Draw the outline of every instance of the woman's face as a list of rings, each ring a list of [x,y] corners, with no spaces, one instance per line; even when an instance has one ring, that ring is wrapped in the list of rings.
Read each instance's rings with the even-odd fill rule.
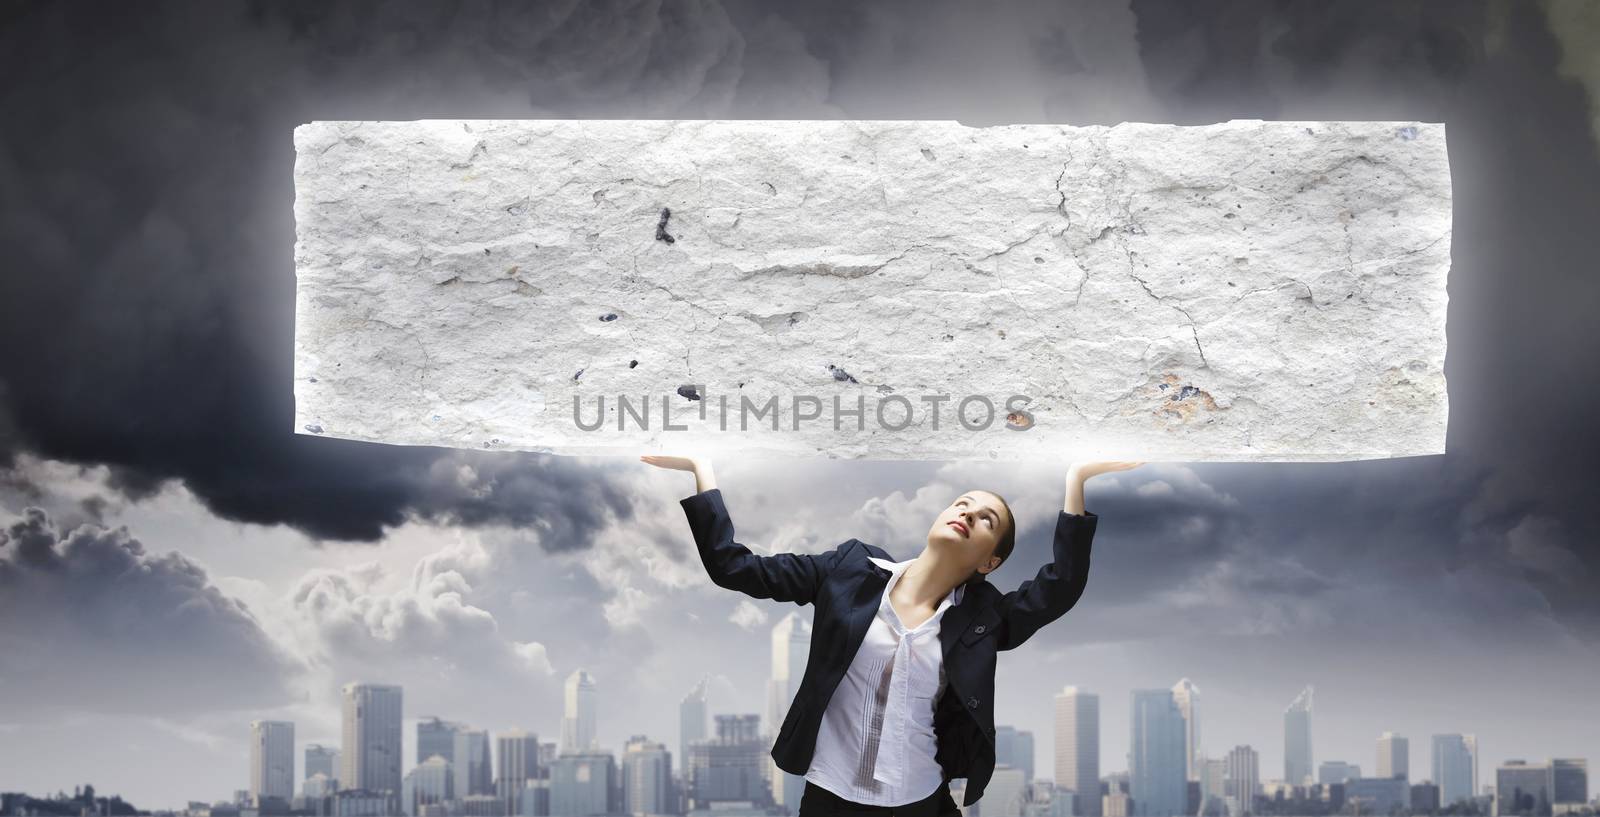
[[[957,555],[973,569],[993,570],[1001,562],[993,554],[1007,520],[998,500],[991,494],[977,489],[963,493],[951,502],[939,515],[929,533],[929,545]]]

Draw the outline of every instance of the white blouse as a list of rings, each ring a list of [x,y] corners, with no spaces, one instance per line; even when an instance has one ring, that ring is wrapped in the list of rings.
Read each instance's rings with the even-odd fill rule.
[[[965,588],[959,585],[944,599],[929,619],[908,631],[893,608],[889,595],[911,560],[896,563],[871,556],[871,562],[891,571],[875,616],[849,668],[830,699],[822,719],[811,764],[805,779],[847,800],[863,804],[895,806],[917,802],[933,794],[943,782],[943,772],[935,759],[936,741],[933,723],[936,701],[946,686],[939,630],[941,617],[950,606],[959,604]]]

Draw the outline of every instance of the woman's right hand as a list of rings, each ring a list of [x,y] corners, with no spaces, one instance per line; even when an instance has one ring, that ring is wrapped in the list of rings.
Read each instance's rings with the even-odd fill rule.
[[[696,470],[699,463],[695,458],[676,456],[652,455],[641,455],[640,460],[646,463],[663,469],[687,471],[692,472]]]

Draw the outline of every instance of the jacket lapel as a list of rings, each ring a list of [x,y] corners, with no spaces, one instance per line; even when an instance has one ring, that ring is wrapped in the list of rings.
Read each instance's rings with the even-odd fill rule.
[[[961,603],[953,606],[946,611],[940,623],[940,641],[947,671],[952,648],[978,611],[981,602],[974,586],[968,586],[963,592]]]
[[[864,640],[867,630],[877,613],[882,597],[883,591],[892,572],[877,565],[868,559],[864,571],[860,574],[860,580],[852,591],[852,602],[849,608],[850,614],[848,631],[850,648],[847,654],[853,655]]]
[[[851,644],[858,647],[877,612],[884,589],[892,572],[868,558],[862,582],[857,586],[850,624]],[[953,646],[984,604],[975,586],[969,586],[962,591],[961,603],[946,610],[940,622],[940,637],[941,649],[947,668]]]

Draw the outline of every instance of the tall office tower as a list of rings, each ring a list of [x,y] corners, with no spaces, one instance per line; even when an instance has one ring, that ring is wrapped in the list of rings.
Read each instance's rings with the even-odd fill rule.
[[[679,707],[680,735],[679,774],[686,782],[688,778],[690,751],[691,744],[705,739],[707,735],[708,712],[707,707],[707,680],[703,678],[682,700]]]
[[[811,641],[811,622],[796,612],[789,612],[771,630],[771,676],[768,682],[768,694],[766,727],[773,743],[787,714],[789,706],[797,693],[802,679]],[[793,813],[798,813],[799,804],[805,788],[805,777],[784,772],[769,754],[767,761],[767,772],[775,803]]]
[[[331,780],[336,780],[339,772],[339,751],[335,748],[325,746],[321,744],[310,744],[305,747],[304,758],[304,779],[308,780],[316,774],[321,773]]]
[[[616,797],[618,771],[615,759],[609,751],[564,752],[555,760],[550,781],[549,817],[585,817],[589,815],[609,815],[618,813],[620,806]]]
[[[995,742],[996,765],[1007,765],[1022,770],[1025,786],[1032,787],[1034,772],[1034,744],[1032,732],[1024,730],[1018,730],[1011,726],[996,726]]]
[[[754,714],[734,715],[715,715],[716,727],[716,740],[726,744],[742,744],[760,741],[760,717]]]
[[[528,780],[539,780],[539,747],[537,736],[522,730],[509,730],[496,737],[496,760],[495,793],[507,806],[508,814],[519,814],[522,809],[521,796]]]
[[[1331,760],[1320,763],[1317,782],[1324,785],[1329,785],[1337,783],[1342,783],[1349,779],[1361,777],[1359,765],[1336,760]]]
[[[399,795],[401,789],[402,733],[402,691],[400,686],[362,683],[350,683],[343,686],[343,745],[341,754],[342,768],[339,777],[341,789],[362,789]]]
[[[596,750],[598,746],[596,739],[596,703],[597,685],[594,677],[585,670],[577,669],[566,679],[564,693],[564,714],[562,726],[562,752],[578,752]]]
[[[766,721],[769,730],[775,733],[786,716],[790,704],[797,693],[805,668],[810,647],[812,627],[810,621],[795,612],[789,612],[771,629],[771,670],[769,682]]]
[[[1238,814],[1255,814],[1254,798],[1260,788],[1259,765],[1259,755],[1249,745],[1236,745],[1225,758],[1227,763],[1225,785],[1226,796],[1236,798],[1239,809]]]
[[[461,724],[442,720],[435,715],[421,720],[417,723],[416,763],[421,764],[433,755],[439,755],[453,763],[454,757],[455,734]]]
[[[1385,731],[1377,740],[1377,778],[1397,778],[1409,780],[1409,756],[1408,739],[1390,731]]]
[[[1135,813],[1147,817],[1174,817],[1187,814],[1187,783],[1185,757],[1186,730],[1184,720],[1170,689],[1137,689],[1131,691],[1131,724],[1129,766],[1130,795]]]
[[[559,753],[557,743],[553,741],[541,742],[539,746],[539,760],[541,772],[541,777],[548,779],[550,772],[555,760]]]
[[[1102,779],[1101,796],[1103,817],[1133,817],[1136,813],[1130,792],[1130,773],[1126,771],[1108,773]]]
[[[1478,742],[1475,734],[1465,734],[1462,739],[1470,756],[1470,787],[1469,796],[1477,798],[1479,791],[1479,761]]]
[[[293,797],[294,787],[294,726],[292,722],[257,720],[251,722],[251,756],[250,760],[251,794],[257,806],[264,797],[277,797],[287,801]]]
[[[1199,772],[1198,782],[1200,791],[1198,815],[1226,814],[1225,805],[1227,794],[1226,784],[1227,778],[1227,758],[1210,758],[1202,755],[1198,764]]]
[[[455,738],[453,770],[455,778],[454,788],[456,798],[493,795],[495,791],[492,780],[493,768],[491,764],[490,736],[487,730],[472,730],[463,725],[457,730]]]
[[[1186,737],[1185,742],[1186,764],[1186,780],[1199,780],[1198,754],[1199,750],[1199,730],[1198,717],[1199,689],[1189,678],[1185,677],[1177,682],[1172,689],[1174,699],[1185,720]]]
[[[1049,809],[1042,817],[1073,817],[1077,807],[1075,801],[1077,795],[1072,791],[1054,786],[1052,782],[1049,799]],[[956,796],[955,800],[959,804],[963,801],[960,796]]]
[[[1029,786],[1033,786],[1035,782],[1035,760],[1036,754],[1034,734],[1031,730],[1018,730],[1016,734],[1016,754],[1022,762],[1021,767],[1024,771]]]
[[[1556,805],[1580,806],[1588,801],[1588,796],[1586,758],[1554,758],[1549,761],[1551,766],[1552,784],[1552,803]]]
[[[1459,734],[1433,734],[1431,740],[1431,752],[1432,780],[1439,788],[1440,806],[1447,806],[1471,797],[1471,757],[1463,736]]]
[[[1066,686],[1055,698],[1055,782],[1058,787],[1075,793],[1075,817],[1101,817],[1099,746],[1099,697],[1076,686]]]
[[[387,684],[344,684],[344,747],[341,752],[342,769],[339,773],[339,788],[365,788],[372,791],[388,791],[394,795],[400,795],[400,752],[403,744],[400,724],[403,708],[400,687]]]
[[[402,807],[405,814],[414,815],[421,813],[420,808],[427,805],[439,805],[454,799],[453,770],[450,763],[443,755],[435,753],[407,773],[402,789]]]
[[[675,804],[671,778],[671,758],[664,744],[652,741],[642,735],[634,735],[626,742],[622,762],[622,813],[633,815],[660,815],[673,813]]]
[[[1496,771],[1494,814],[1500,815],[1545,813],[1555,803],[1553,765],[1549,763],[1530,764],[1520,759],[1507,759]]]
[[[1284,781],[1292,786],[1311,782],[1313,775],[1313,752],[1311,723],[1313,696],[1313,687],[1308,684],[1287,707],[1284,713]]]
[[[760,716],[756,714],[738,715],[715,715],[716,739],[693,742],[690,747],[689,778],[690,795],[695,808],[707,808],[710,803],[735,801],[761,808],[771,804],[771,790],[764,772],[770,747],[760,734]]]

